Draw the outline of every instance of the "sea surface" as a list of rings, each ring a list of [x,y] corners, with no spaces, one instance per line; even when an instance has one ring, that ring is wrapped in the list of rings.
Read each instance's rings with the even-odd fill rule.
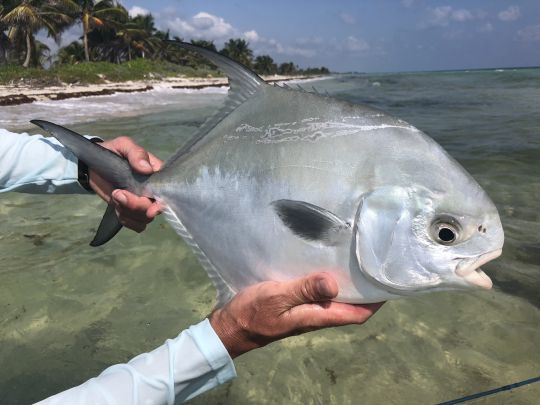
[[[300,84],[354,103],[365,103],[404,119],[433,137],[477,179],[498,206],[506,236],[503,257],[482,267],[494,279],[494,290],[435,293],[389,302],[367,324],[319,331],[288,339],[244,355],[235,361],[239,378],[193,400],[196,404],[434,404],[540,376],[540,69],[504,70],[390,74],[351,74]],[[189,249],[161,217],[140,235],[124,230],[106,246],[92,249],[89,245],[106,205],[94,196],[35,196],[13,193],[0,195],[0,404],[26,404],[79,384],[114,363],[125,362],[138,353],[151,350],[210,313],[215,301],[215,289]],[[0,128],[37,133],[28,123],[29,119],[43,118],[68,125],[79,132],[108,138],[127,134],[163,159],[169,156],[223,103],[226,88],[195,91],[157,89],[149,92],[45,102],[0,108]],[[471,402],[475,404],[539,404],[540,382]]]

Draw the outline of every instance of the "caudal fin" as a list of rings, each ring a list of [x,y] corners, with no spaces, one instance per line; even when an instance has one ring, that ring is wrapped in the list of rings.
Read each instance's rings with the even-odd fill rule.
[[[98,144],[94,143],[77,133],[61,126],[47,121],[39,120],[32,120],[31,122],[48,132],[57,139],[92,170],[111,183],[114,188],[126,189],[137,194],[141,195],[144,182],[150,177],[134,173],[126,160]],[[91,243],[92,246],[99,246],[107,242],[115,236],[122,227],[116,215],[113,207],[110,204],[104,215],[94,239]]]
[[[106,243],[110,240],[121,230],[122,226],[116,214],[114,204],[109,204],[101,221],[95,236],[93,240],[90,242],[90,246],[95,247],[100,246]]]

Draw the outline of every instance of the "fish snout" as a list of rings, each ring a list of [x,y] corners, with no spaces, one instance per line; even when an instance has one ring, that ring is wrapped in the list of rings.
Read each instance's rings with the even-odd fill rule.
[[[479,287],[485,289],[491,289],[493,284],[490,278],[479,267],[500,256],[502,252],[502,249],[498,249],[473,258],[463,258],[457,266],[455,271],[456,275],[460,277],[469,285]]]

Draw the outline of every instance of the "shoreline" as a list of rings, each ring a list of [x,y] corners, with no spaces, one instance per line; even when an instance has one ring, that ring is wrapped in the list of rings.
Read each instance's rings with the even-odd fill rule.
[[[0,85],[0,106],[8,106],[32,103],[36,101],[51,101],[92,96],[109,95],[117,93],[129,93],[150,91],[156,88],[187,89],[197,90],[212,87],[220,87],[229,86],[227,77],[211,78],[177,77],[168,77],[158,80],[149,80],[118,82],[110,82],[101,84],[71,85],[37,87],[25,84]],[[294,80],[308,80],[321,78],[326,76],[291,75],[289,76],[274,75],[262,77],[268,83],[282,82]]]

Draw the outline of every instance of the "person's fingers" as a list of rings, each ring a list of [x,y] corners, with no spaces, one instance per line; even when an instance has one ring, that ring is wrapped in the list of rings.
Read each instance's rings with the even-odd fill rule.
[[[163,161],[153,154],[149,152],[148,151],[149,161],[150,163],[154,171],[154,172],[160,170],[163,165]]]
[[[380,303],[356,305],[333,302],[326,302],[322,304],[304,304],[291,309],[289,313],[290,322],[299,325],[302,330],[312,330],[327,327],[331,327],[355,324],[361,324],[367,321],[384,303]]]
[[[303,278],[285,283],[285,295],[289,300],[288,304],[292,307],[303,304],[329,300],[335,297],[338,293],[338,287],[336,281],[327,273],[314,273]]]
[[[123,226],[132,230],[138,233],[139,233],[143,232],[146,228],[146,224],[138,221],[133,220],[129,218],[123,217],[119,217],[119,221]]]
[[[146,212],[146,216],[150,219],[152,219],[154,218],[162,212],[162,208],[160,204],[156,202],[155,202],[150,205]]]
[[[128,217],[134,220],[142,221],[145,223],[149,223],[157,216],[161,213],[163,208],[160,203],[154,201],[146,197],[140,197],[125,190],[115,190],[113,193],[113,200],[117,205],[117,209],[120,215]]]
[[[128,191],[118,189],[113,191],[112,196],[114,201],[127,210],[135,212],[141,212],[144,216],[147,209],[152,205],[152,201],[145,197],[140,197]]]
[[[148,218],[146,214],[147,211],[152,204],[151,200],[145,197],[139,197],[136,195],[124,190],[115,190],[112,195],[113,201],[117,204],[116,211],[120,219],[127,219],[145,224],[151,222],[152,218]]]
[[[138,145],[129,137],[119,137],[114,140],[114,148],[118,153],[129,161],[130,166],[142,174],[150,174],[154,171],[150,161],[149,153],[144,149]]]

